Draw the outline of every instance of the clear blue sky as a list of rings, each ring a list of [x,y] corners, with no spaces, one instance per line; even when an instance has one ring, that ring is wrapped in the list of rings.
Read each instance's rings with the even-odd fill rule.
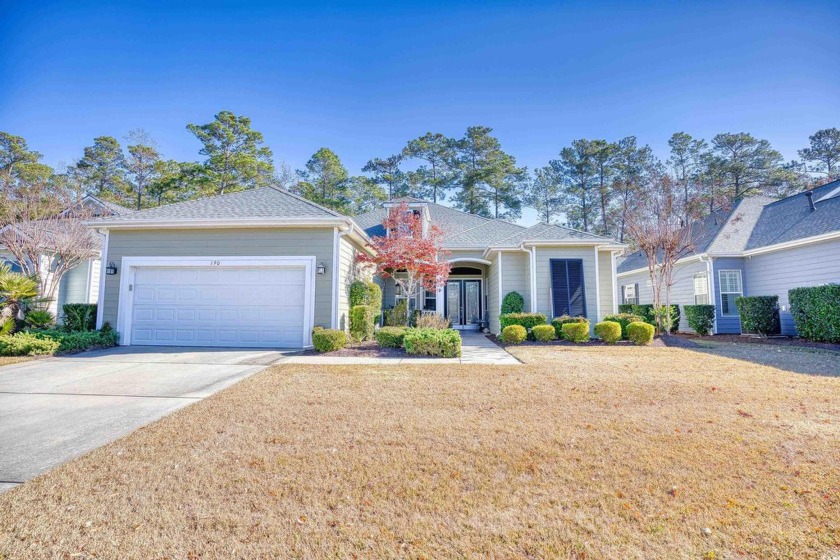
[[[431,130],[459,136],[469,124],[493,126],[505,149],[530,168],[543,165],[573,139],[601,137],[614,140],[633,133],[663,156],[669,136],[679,130],[708,139],[716,133],[746,131],[767,139],[790,160],[816,129],[840,125],[840,2],[743,2],[512,3],[359,3],[191,2],[117,3],[107,2],[0,2],[0,130],[24,136],[52,164],[73,161],[98,134],[121,138],[131,129],[142,127],[154,135],[166,157],[196,161],[199,144],[185,129],[186,123],[206,123],[222,108],[251,117],[278,159],[298,168],[322,145],[335,150],[353,174],[370,158],[398,152],[407,140]]]

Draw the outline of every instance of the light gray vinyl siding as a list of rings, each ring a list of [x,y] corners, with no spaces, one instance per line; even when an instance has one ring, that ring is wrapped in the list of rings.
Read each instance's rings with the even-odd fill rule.
[[[508,293],[515,291],[522,295],[525,302],[524,307],[524,311],[529,312],[531,305],[530,296],[531,292],[530,285],[530,268],[529,253],[521,251],[504,251],[502,259],[501,272],[502,284],[502,298]]]
[[[111,230],[109,239],[108,260],[116,263],[119,269],[117,275],[103,277],[105,281],[103,320],[116,326],[118,306],[120,277],[123,271],[122,257],[164,256],[314,256],[317,262],[332,266],[333,258],[334,229],[330,228],[231,229],[137,230]],[[329,268],[326,274],[316,276],[315,288],[314,325],[328,327],[331,323],[332,295],[332,275]]]
[[[614,302],[613,293],[614,285],[614,280],[612,264],[612,254],[608,251],[600,251],[598,254],[598,265],[600,288],[600,314],[597,321],[603,320],[603,317],[614,312],[613,306]]]
[[[499,313],[501,302],[499,295],[499,273],[498,266],[500,255],[497,253],[493,259],[491,259],[492,264],[488,267],[486,287],[487,285],[487,306],[486,315],[488,319],[491,332],[498,333],[500,329],[499,320]]]
[[[353,272],[354,272],[357,250],[353,243],[349,241],[346,237],[342,237],[340,241],[339,275],[338,286],[339,300],[338,307],[337,328],[343,330],[349,330],[349,294],[350,284],[355,280]]]
[[[90,260],[70,270],[63,275],[59,284],[56,306],[56,312],[59,316],[63,314],[63,305],[71,303],[89,303],[89,287],[88,282],[89,278]]]
[[[744,266],[750,281],[745,288],[749,296],[768,295],[777,295],[779,299],[782,334],[792,335],[797,333],[790,310],[788,290],[799,287],[813,286],[830,283],[840,283],[840,240],[833,240],[755,256],[744,259]]]
[[[683,305],[694,305],[695,301],[694,294],[694,275],[698,273],[707,274],[707,263],[699,261],[688,262],[675,265],[673,277],[674,282],[671,288],[670,299],[671,304],[680,306],[681,317],[678,331],[691,331],[687,322]],[[644,270],[636,273],[619,277],[617,281],[617,293],[618,303],[621,304],[622,286],[637,283],[639,288],[639,304],[653,304],[653,292],[648,271]]]
[[[583,263],[584,284],[586,308],[586,315],[590,320],[593,327],[596,320],[596,302],[598,298],[598,292],[596,288],[595,267],[596,265],[594,247],[536,247],[536,270],[537,312],[546,314],[550,321],[553,314],[551,304],[551,284],[550,263],[551,259],[581,259]]]

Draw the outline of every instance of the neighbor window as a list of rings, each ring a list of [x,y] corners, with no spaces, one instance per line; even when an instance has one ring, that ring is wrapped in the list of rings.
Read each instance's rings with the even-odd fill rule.
[[[409,298],[407,294],[403,289],[401,285],[395,283],[395,304],[401,303],[402,301],[406,301],[408,306],[408,311],[413,311],[416,307],[416,297]]]
[[[738,311],[735,302],[736,298],[741,297],[743,294],[741,270],[719,270],[719,280],[721,300],[721,313],[725,316],[738,316]]]
[[[698,273],[693,276],[694,296],[694,305],[705,305],[709,303],[708,290],[708,281],[706,273]]]
[[[630,304],[637,305],[639,302],[639,296],[638,283],[634,284],[622,285],[622,304]]]

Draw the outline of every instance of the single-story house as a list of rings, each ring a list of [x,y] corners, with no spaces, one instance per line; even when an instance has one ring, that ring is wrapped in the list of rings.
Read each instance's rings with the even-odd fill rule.
[[[671,303],[681,305],[712,304],[716,306],[715,333],[741,333],[741,322],[734,299],[740,296],[774,295],[779,296],[781,333],[795,336],[796,330],[790,310],[788,289],[840,282],[840,179],[806,192],[780,199],[758,196],[742,198],[731,210],[717,212],[692,226],[693,249],[678,261],[671,293]],[[621,303],[651,303],[653,298],[646,258],[639,251],[621,260],[618,266],[618,290]],[[690,330],[683,312],[679,330]]]
[[[540,224],[529,228],[464,213],[444,206],[413,199],[395,200],[374,211],[351,219],[278,188],[266,187],[184,202],[94,221],[90,224],[105,236],[104,262],[114,262],[116,270],[101,282],[98,324],[110,323],[120,333],[122,345],[175,345],[285,347],[310,347],[313,326],[348,329],[349,285],[357,277],[356,254],[369,250],[370,236],[383,234],[381,223],[388,206],[404,202],[445,231],[447,249],[451,250],[452,274],[447,286],[435,293],[398,294],[392,282],[379,280],[385,286],[383,308],[392,307],[401,297],[411,301],[413,308],[448,314],[457,328],[478,328],[483,321],[498,333],[500,303],[506,292],[517,291],[525,297],[525,308],[551,316],[569,313],[589,316],[594,321],[616,310],[615,269],[617,254],[625,247],[610,239],[557,226]]]
[[[61,279],[55,297],[47,303],[47,309],[61,321],[61,314],[64,304],[81,303],[97,304],[99,292],[99,285],[102,266],[101,253],[66,272]],[[86,209],[86,215],[96,218],[100,217],[124,215],[132,211],[110,201],[106,201],[92,195],[86,195],[80,202]],[[7,249],[0,243],[0,262],[9,266],[13,271],[21,272],[21,265]],[[74,208],[70,208],[65,212],[72,212]],[[15,227],[11,225],[5,227]]]

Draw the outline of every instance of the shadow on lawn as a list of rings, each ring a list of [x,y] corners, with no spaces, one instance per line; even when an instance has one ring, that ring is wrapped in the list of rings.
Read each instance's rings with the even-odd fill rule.
[[[840,377],[840,353],[806,347],[782,346],[767,344],[722,342],[711,339],[696,339],[689,341],[675,337],[663,337],[662,339],[666,346],[674,346],[702,353],[734,359],[767,366],[795,373],[833,377]]]

